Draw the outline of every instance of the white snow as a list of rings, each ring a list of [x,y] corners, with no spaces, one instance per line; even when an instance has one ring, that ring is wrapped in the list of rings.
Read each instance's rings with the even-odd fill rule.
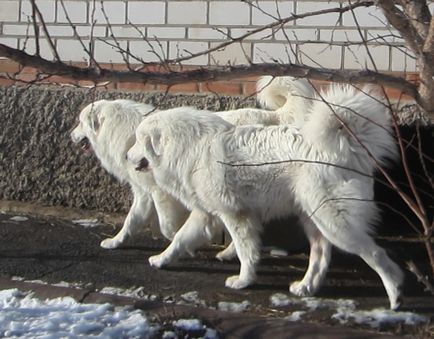
[[[75,219],[77,220],[72,220],[73,223],[76,224],[86,227],[94,227],[100,225],[102,225],[101,221],[100,221],[97,219]]]
[[[152,301],[157,299],[157,295],[150,295],[145,293],[144,288],[145,287],[135,287],[128,289],[124,289],[116,287],[105,287],[98,291],[101,293],[122,296],[136,298],[148,300]]]
[[[270,302],[273,307],[297,306],[301,306],[309,309],[309,311],[314,311],[318,309],[335,309],[342,308],[351,309],[355,309],[356,305],[355,300],[345,299],[324,299],[312,297],[304,297],[300,298],[296,297],[289,297],[283,293],[276,293],[270,296]]]
[[[199,293],[196,291],[190,291],[180,295],[181,301],[178,302],[178,304],[186,304],[199,305],[205,307],[206,307],[206,305],[205,301],[199,298]]]
[[[32,293],[28,292],[24,293],[16,289],[0,290],[0,337],[29,338],[76,338],[80,337],[111,338],[152,338],[158,336],[165,338],[178,338],[177,330],[182,330],[186,332],[201,332],[201,338],[215,339],[219,337],[217,331],[204,325],[200,319],[180,319],[169,323],[172,327],[164,330],[162,335],[163,324],[151,323],[140,310],[135,310],[131,307],[116,307],[110,304],[85,304],[76,302],[73,298],[66,297],[42,300],[33,297]]]
[[[225,301],[218,302],[218,310],[238,313],[242,312],[248,309],[251,305],[250,301],[245,300],[244,301],[240,303],[234,302],[223,302]]]
[[[293,322],[302,320],[302,316],[308,312],[304,311],[293,311],[289,316],[285,317],[286,320],[291,321]]]
[[[21,222],[29,220],[29,218],[22,216],[13,216],[15,217],[11,217],[9,220],[17,222]]]
[[[270,255],[274,257],[284,257],[288,256],[288,252],[285,250],[277,248],[274,248],[270,250]]]
[[[410,312],[404,312],[381,309],[374,309],[369,311],[361,310],[351,310],[343,308],[337,310],[337,313],[333,314],[331,318],[338,320],[342,324],[344,324],[351,320],[352,320],[359,324],[363,324],[368,325],[373,328],[377,328],[384,324],[390,324],[401,323],[409,325],[416,325],[420,323],[424,323],[428,321],[427,317]]]
[[[201,331],[205,330],[205,334],[204,334],[203,338],[208,339],[215,339],[219,338],[218,334],[217,333],[214,329],[207,328],[199,319],[180,319],[178,320],[172,322],[174,323],[172,323],[174,327],[188,331]],[[167,336],[167,338],[175,338],[177,337],[173,337]]]
[[[149,337],[155,334],[159,327],[150,324],[140,311],[133,311],[127,308],[115,308],[109,304],[81,304],[69,297],[50,299],[43,301],[33,298],[30,294],[21,292],[16,289],[0,291],[0,337],[10,337],[31,338],[40,337],[49,338],[89,336],[108,338],[131,337]]]
[[[285,318],[291,321],[296,321],[301,320],[301,316],[308,312],[312,312],[319,309],[328,309],[337,311],[330,317],[337,320],[342,324],[353,321],[359,324],[367,325],[376,328],[384,324],[390,324],[401,323],[411,325],[427,322],[429,320],[424,316],[409,312],[402,312],[382,309],[366,310],[356,310],[356,304],[354,300],[348,299],[325,299],[310,297],[297,298],[293,297],[289,297],[285,294],[281,293],[276,293],[270,296],[270,304],[274,307],[296,306],[306,308],[308,310],[297,311]]]

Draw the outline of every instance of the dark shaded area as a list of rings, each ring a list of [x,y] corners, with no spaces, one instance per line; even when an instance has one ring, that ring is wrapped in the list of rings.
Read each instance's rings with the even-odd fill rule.
[[[419,126],[415,124],[400,126],[400,132],[405,146],[405,156],[407,160],[408,170],[411,175],[422,202],[427,215],[428,220],[433,221],[434,211],[434,126]],[[383,226],[380,234],[389,235],[410,235],[415,236],[415,228],[422,231],[420,223],[416,216],[409,207],[390,186],[377,181],[375,187],[376,196],[383,211]],[[388,172],[400,188],[410,197],[415,200],[402,162],[392,165]],[[377,179],[385,180],[380,174]]]

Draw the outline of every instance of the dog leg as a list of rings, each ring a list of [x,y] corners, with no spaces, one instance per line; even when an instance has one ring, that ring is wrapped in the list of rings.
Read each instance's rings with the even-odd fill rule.
[[[226,248],[216,254],[216,259],[220,260],[221,261],[229,261],[235,258],[236,258],[237,255],[235,247],[234,242],[231,242]]]
[[[261,229],[261,224],[254,218],[246,216],[240,216],[229,214],[221,214],[221,218],[231,236],[236,252],[241,264],[239,275],[231,276],[226,279],[225,286],[235,289],[242,289],[252,284],[256,278],[256,265],[260,258],[260,238],[259,234]]]
[[[399,267],[390,259],[385,250],[378,246],[374,241],[369,234],[364,231],[363,227],[355,227],[346,223],[344,218],[339,217],[332,220],[324,215],[330,216],[329,211],[322,215],[325,210],[330,209],[330,205],[329,208],[321,208],[316,211],[312,218],[316,223],[322,234],[335,246],[347,252],[360,256],[371,268],[377,272],[381,279],[388,295],[391,309],[397,309],[401,303],[401,288],[403,281],[403,273]],[[333,211],[338,213],[338,216],[340,211]],[[330,222],[325,222],[327,220]]]
[[[151,196],[145,193],[134,193],[134,198],[133,203],[125,220],[122,229],[117,233],[115,237],[106,239],[101,242],[100,246],[106,249],[112,249],[117,248],[124,244],[131,237],[139,232],[141,228],[150,223],[152,219],[156,217],[154,206],[152,201]]]
[[[190,216],[184,224],[175,235],[171,243],[162,253],[150,257],[149,260],[150,265],[159,268],[170,263],[174,259],[186,253],[193,255],[196,249],[212,240],[214,228],[212,222],[212,217],[208,214],[200,210],[196,209],[191,212]]]
[[[292,294],[299,296],[310,296],[315,294],[320,287],[326,275],[330,261],[331,255],[331,244],[321,233],[309,218],[304,223],[304,228],[310,243],[310,252],[308,268],[302,280],[300,281],[296,281],[291,284],[289,289]]]
[[[154,188],[152,193],[152,197],[154,204],[155,208],[157,212],[160,230],[164,237],[169,240],[172,240],[178,230],[185,222],[189,216],[189,212],[183,205],[166,193],[159,189]]]

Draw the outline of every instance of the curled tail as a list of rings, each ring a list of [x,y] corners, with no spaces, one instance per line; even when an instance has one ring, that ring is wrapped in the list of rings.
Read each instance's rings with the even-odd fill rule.
[[[289,124],[301,127],[307,119],[310,104],[315,92],[314,89],[308,80],[300,78],[263,76],[257,81],[257,99],[260,105],[267,108],[278,111],[281,124]]]
[[[374,173],[375,165],[374,158],[382,165],[386,165],[391,160],[396,160],[398,156],[397,148],[392,128],[391,118],[387,108],[380,98],[369,92],[369,89],[360,90],[348,85],[340,85],[334,84],[314,100],[312,104],[308,122],[303,126],[302,133],[307,140],[319,154],[326,154],[336,158],[337,163],[349,166],[370,175]]]

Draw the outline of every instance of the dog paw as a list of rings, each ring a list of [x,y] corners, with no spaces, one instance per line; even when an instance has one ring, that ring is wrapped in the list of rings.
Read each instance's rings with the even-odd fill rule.
[[[166,263],[166,261],[163,255],[159,254],[159,255],[150,256],[148,260],[150,265],[153,267],[159,268],[163,267]]]
[[[219,260],[222,261],[228,261],[233,260],[236,256],[236,252],[231,249],[227,248],[217,253],[215,257]]]
[[[234,289],[242,289],[248,286],[253,282],[249,280],[240,279],[238,275],[236,275],[227,278],[225,284],[226,287]]]
[[[311,286],[307,284],[305,284],[301,281],[298,281],[294,282],[290,285],[289,290],[291,293],[297,296],[303,297],[306,296],[310,296],[313,294],[311,290],[312,290]]]
[[[108,239],[104,239],[100,244],[101,247],[107,249],[113,249],[118,248],[121,244],[121,242],[116,239],[112,238],[106,238]]]

